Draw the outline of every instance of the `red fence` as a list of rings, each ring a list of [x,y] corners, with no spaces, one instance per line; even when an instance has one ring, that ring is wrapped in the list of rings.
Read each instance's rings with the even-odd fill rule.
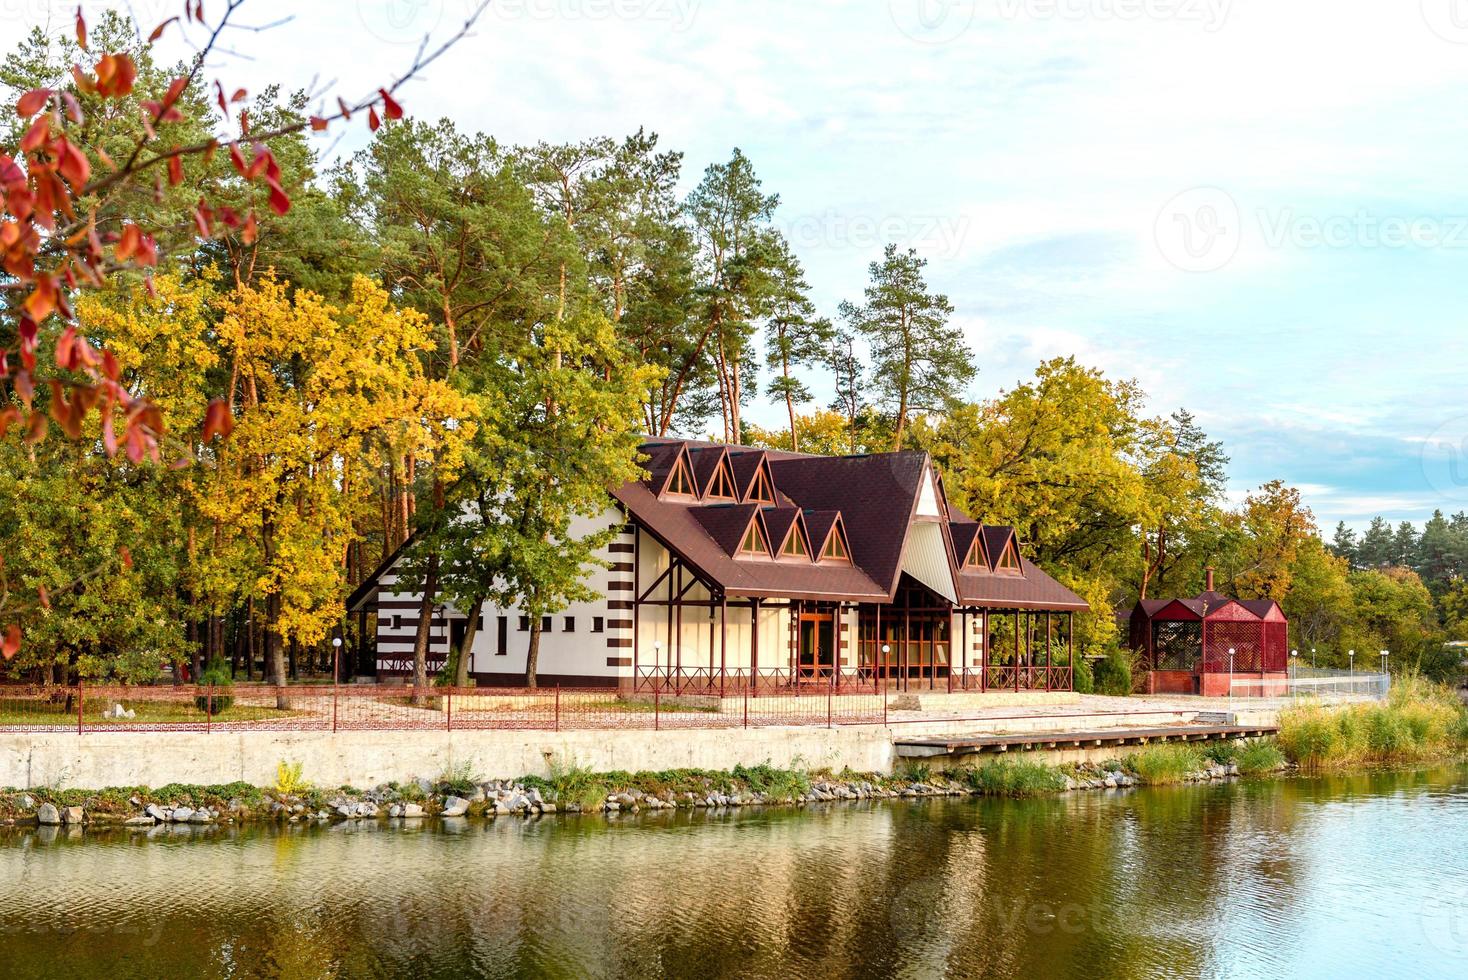
[[[567,730],[672,729],[879,724],[888,720],[889,698],[887,691],[839,689],[830,686],[752,693],[747,687],[724,698],[685,692],[681,698],[658,691],[624,698],[614,689],[521,689],[305,685],[285,687],[238,685],[229,690],[201,686],[81,687],[0,687],[0,732],[190,732],[399,730],[404,731],[502,729]]]
[[[956,669],[944,673],[903,676],[897,673],[885,674],[869,669],[835,671],[820,668],[807,670],[763,669],[753,672],[739,667],[721,672],[715,668],[639,668],[633,682],[636,694],[743,696],[747,691],[753,697],[820,695],[831,689],[837,694],[897,692],[1072,691],[1073,673],[1070,665],[1032,666],[992,665],[986,668]]]

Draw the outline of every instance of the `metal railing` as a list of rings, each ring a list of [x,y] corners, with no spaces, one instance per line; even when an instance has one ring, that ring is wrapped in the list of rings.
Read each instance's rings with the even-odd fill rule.
[[[1383,700],[1388,696],[1391,682],[1390,675],[1385,673],[1307,668],[1294,668],[1288,674],[1269,677],[1251,676],[1232,676],[1229,682],[1229,697],[1244,699],[1289,699],[1313,698],[1347,700]]]

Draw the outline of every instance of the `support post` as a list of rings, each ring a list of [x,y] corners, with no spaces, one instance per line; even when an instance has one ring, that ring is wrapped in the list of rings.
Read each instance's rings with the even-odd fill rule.
[[[988,611],[986,607],[981,612],[981,640],[980,644],[981,656],[981,693],[987,693],[987,678],[989,663],[989,626]]]
[[[1051,630],[1052,625],[1050,610],[1045,610],[1045,631],[1046,631],[1044,648],[1045,664],[1045,691],[1051,690],[1051,677],[1050,679],[1052,661]]]
[[[752,630],[751,663],[749,685],[753,690],[753,696],[757,697],[759,638],[759,598],[751,598],[751,624]]]
[[[719,687],[720,697],[724,698],[725,693],[726,656],[727,650],[727,597],[721,594],[720,607],[720,618]]]
[[[1021,654],[1020,642],[1021,622],[1021,611],[1016,609],[1014,613],[1015,626],[1014,643],[1014,674],[1015,678],[1014,689],[1017,694],[1020,690]]]
[[[676,630],[674,638],[675,669],[675,694],[681,695],[682,689],[681,656],[683,594],[682,568],[681,563],[677,566],[676,584],[672,584],[670,577],[670,586],[675,604],[676,620]]]
[[[632,691],[637,691],[639,684],[640,618],[641,597],[640,580],[640,526],[634,524],[633,561],[632,628],[633,635],[632,674]]]

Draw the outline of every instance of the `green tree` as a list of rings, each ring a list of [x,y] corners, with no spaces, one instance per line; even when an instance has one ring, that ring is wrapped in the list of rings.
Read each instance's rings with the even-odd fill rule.
[[[767,386],[771,401],[784,401],[789,421],[790,449],[801,451],[796,406],[811,401],[811,391],[797,371],[816,367],[827,359],[834,337],[834,328],[828,319],[817,316],[814,305],[808,297],[809,288],[799,262],[783,242],[769,270],[770,292],[767,302],[768,315],[765,324],[766,353],[765,362],[775,375]]]
[[[853,330],[865,338],[871,349],[870,386],[883,410],[895,416],[893,450],[901,448],[911,412],[944,410],[955,398],[977,370],[960,329],[947,324],[953,309],[946,296],[930,292],[922,272],[927,263],[912,249],[900,253],[896,245],[887,245],[882,261],[869,264],[870,284],[864,289],[865,301],[861,306],[843,301],[839,312]]]
[[[1357,551],[1359,568],[1368,569],[1380,569],[1393,564],[1393,549],[1394,541],[1391,527],[1383,517],[1374,517],[1362,537]]]

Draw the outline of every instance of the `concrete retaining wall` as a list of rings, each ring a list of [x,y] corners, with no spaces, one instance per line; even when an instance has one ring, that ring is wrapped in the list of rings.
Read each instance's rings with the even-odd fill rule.
[[[719,770],[768,762],[774,765],[890,772],[895,758],[889,729],[876,726],[847,728],[781,728],[669,731],[577,731],[564,733],[517,731],[283,733],[88,733],[0,734],[0,785],[21,788],[48,786],[91,788],[178,783],[213,784],[237,781],[270,786],[280,760],[302,763],[304,777],[316,785],[370,787],[386,781],[435,776],[463,765],[482,778],[511,778],[531,774],[548,775],[551,761],[587,766],[595,770],[653,770],[694,767]],[[943,726],[903,726],[908,735],[916,729],[938,733]]]

